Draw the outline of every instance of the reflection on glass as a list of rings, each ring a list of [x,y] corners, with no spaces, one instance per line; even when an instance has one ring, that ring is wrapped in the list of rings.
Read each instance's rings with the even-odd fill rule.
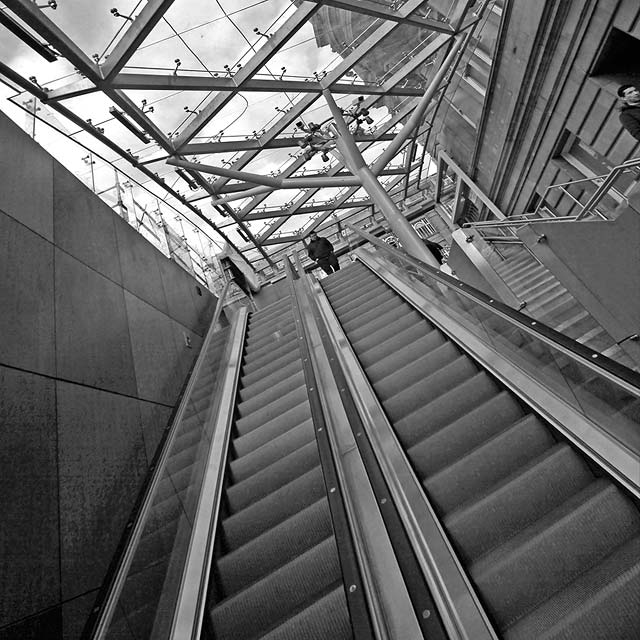
[[[604,430],[633,452],[640,455],[640,390],[637,394],[627,390],[606,375],[595,370],[519,326],[513,321],[500,315],[461,292],[465,285],[460,283],[444,284],[436,280],[427,269],[416,266],[414,260],[378,245],[376,250],[399,269],[395,271],[406,281],[420,285],[419,290],[426,295],[431,302],[528,374]],[[538,323],[522,315],[527,324],[534,326]]]
[[[216,386],[221,377],[224,352],[229,332],[228,327],[215,334],[206,352],[180,422],[175,427],[174,437],[168,445],[169,449],[143,530],[121,592],[115,614],[105,637],[113,640],[125,638],[165,638],[169,636],[173,611],[181,581],[181,572],[185,562],[210,444],[213,424],[212,415],[215,408]]]

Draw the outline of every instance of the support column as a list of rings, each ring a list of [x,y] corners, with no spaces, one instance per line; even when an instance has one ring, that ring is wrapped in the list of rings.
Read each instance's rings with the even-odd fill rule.
[[[342,113],[328,90],[323,91],[335,121],[335,125],[337,132],[336,145],[344,163],[354,176],[358,177],[373,202],[380,210],[405,250],[411,255],[434,267],[439,268],[439,263],[431,253],[415,230],[395,204],[378,180],[376,176],[366,164],[343,118]]]

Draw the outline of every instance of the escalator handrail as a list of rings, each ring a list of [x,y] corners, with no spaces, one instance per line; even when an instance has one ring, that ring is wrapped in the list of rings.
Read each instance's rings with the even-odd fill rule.
[[[392,427],[337,318],[320,284],[316,282],[313,286],[313,295],[359,413],[362,423],[389,489],[422,572],[431,592],[446,630],[452,640],[498,640],[496,635],[425,494]]]
[[[131,527],[131,532],[127,540],[126,546],[109,581],[105,597],[100,606],[100,610],[90,633],[91,640],[105,640],[107,635],[121,595],[144,530],[148,522],[159,486],[166,472],[167,464],[170,459],[175,441],[199,376],[208,357],[208,352],[213,339],[219,328],[217,328],[227,288],[226,286],[218,300],[215,312],[188,380],[161,451],[151,470],[151,477],[145,488],[143,496]],[[246,327],[246,313],[244,318],[239,312],[234,321],[234,325],[243,322]]]
[[[488,310],[544,343],[554,348],[577,361],[631,394],[640,397],[640,373],[635,371],[572,339],[539,321],[528,316],[497,300],[468,284],[460,281],[444,273],[397,249],[392,248],[385,242],[349,223],[343,223],[364,239],[395,258],[400,258],[425,275]]]
[[[376,640],[416,640],[423,637],[418,622],[383,521],[350,425],[348,415],[341,399],[313,312],[313,302],[307,277],[295,280],[295,290],[313,369],[316,376],[316,387],[319,394],[336,470],[347,513],[355,551],[360,569]],[[296,266],[299,275],[305,273],[297,255]]]
[[[200,636],[211,566],[215,538],[223,490],[228,448],[244,348],[248,316],[247,307],[241,307],[235,316],[224,357],[225,370],[221,385],[217,389],[216,405],[210,419],[213,424],[209,449],[190,541],[186,564],[183,571],[177,604],[174,611],[171,635],[172,640],[197,640]]]
[[[358,257],[363,263],[461,348],[528,404],[559,432],[572,442],[589,458],[638,498],[640,498],[640,477],[638,473],[638,454],[623,440],[614,435],[587,411],[550,389],[540,377],[510,360],[474,332],[416,290],[413,284],[407,283],[399,274],[393,274],[392,269],[402,273],[401,268],[389,263],[383,257],[364,250]]]

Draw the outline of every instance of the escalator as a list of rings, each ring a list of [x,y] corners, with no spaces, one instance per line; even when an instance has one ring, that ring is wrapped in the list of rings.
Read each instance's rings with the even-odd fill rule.
[[[353,637],[329,503],[316,437],[291,298],[287,298],[251,315],[248,326],[235,415],[230,444],[230,456],[216,543],[204,636],[220,640],[266,638],[270,640],[294,638],[322,639],[327,638],[345,639]]]
[[[640,627],[640,512],[632,499],[573,446],[365,266],[358,262],[320,281],[330,303],[403,448],[499,636],[509,640],[556,638],[588,640],[598,638],[637,639]]]

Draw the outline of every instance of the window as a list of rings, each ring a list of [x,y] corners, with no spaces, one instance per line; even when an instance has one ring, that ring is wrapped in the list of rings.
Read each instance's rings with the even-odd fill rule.
[[[621,84],[628,83],[634,84],[640,82],[640,40],[626,32],[616,28],[612,28],[604,43],[591,71],[592,76],[597,77]]]

